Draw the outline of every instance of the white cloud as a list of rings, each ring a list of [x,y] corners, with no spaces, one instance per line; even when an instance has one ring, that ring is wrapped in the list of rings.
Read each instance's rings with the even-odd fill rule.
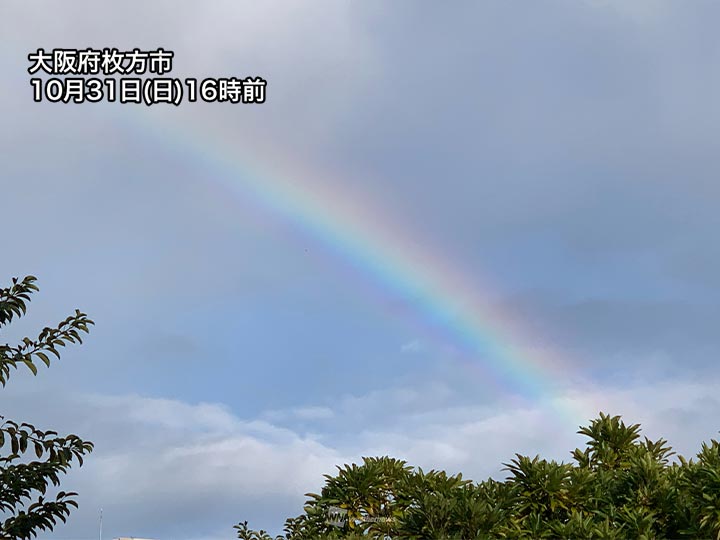
[[[502,464],[518,453],[568,460],[572,449],[584,443],[573,424],[557,412],[592,408],[623,416],[628,422],[640,422],[650,438],[666,437],[681,454],[693,455],[702,441],[716,436],[720,405],[716,390],[719,380],[642,382],[624,387],[589,387],[582,390],[570,390],[547,401],[522,405],[452,406],[443,403],[443,387],[432,390],[392,389],[343,400],[333,412],[325,406],[307,406],[273,413],[282,421],[329,418],[354,421],[336,424],[337,431],[308,436],[270,422],[267,413],[260,419],[242,419],[222,405],[133,396],[55,396],[53,416],[73,418],[74,427],[97,443],[96,450],[83,468],[73,472],[66,486],[81,492],[81,507],[68,526],[58,529],[58,539],[73,533],[82,538],[93,525],[98,507],[102,506],[108,516],[115,516],[116,534],[125,534],[128,526],[139,534],[191,539],[214,534],[224,522],[228,530],[236,520],[249,519],[254,526],[279,530],[285,517],[299,513],[306,492],[319,489],[323,474],[332,473],[336,465],[359,460],[362,455],[393,455],[425,468],[442,468],[478,480],[488,476],[503,477]],[[422,395],[438,405],[424,409],[397,407]],[[378,408],[395,417],[391,426],[376,423]],[[21,399],[14,399],[15,407],[41,409],[30,396],[24,406]],[[174,530],[163,516],[173,516]]]
[[[559,243],[578,241],[571,252],[596,256],[623,243],[641,277],[620,288],[602,263],[592,267],[624,299],[646,281],[646,269],[636,263],[638,248],[660,252],[677,237],[688,243],[679,258],[694,271],[714,275],[693,249],[715,221],[702,221],[702,201],[713,201],[711,187],[692,196],[694,186],[714,169],[712,160],[677,160],[675,153],[662,152],[684,172],[672,177],[682,196],[652,197],[663,190],[655,172],[624,171],[638,180],[613,194],[612,180],[594,164],[606,161],[611,172],[625,170],[613,152],[636,157],[644,167],[658,156],[636,152],[640,141],[653,150],[686,138],[693,152],[712,140],[717,65],[702,55],[704,39],[693,25],[675,24],[663,3],[591,0],[610,16],[589,20],[550,11],[546,20],[530,17],[532,30],[509,7],[506,19],[494,17],[494,8],[464,19],[486,23],[487,33],[439,16],[435,30],[448,21],[454,35],[398,32],[398,23],[428,11],[402,8],[366,17],[354,3],[326,2],[309,7],[301,2],[182,4],[104,4],[99,18],[97,3],[66,3],[57,9],[30,10],[22,3],[4,4],[0,30],[8,45],[0,59],[12,66],[3,109],[12,146],[22,139],[73,157],[81,147],[122,176],[127,174],[118,160],[125,130],[103,117],[110,108],[87,109],[34,107],[30,102],[24,55],[37,46],[164,46],[175,50],[181,75],[232,74],[251,69],[270,80],[271,99],[261,108],[194,107],[142,110],[152,121],[169,119],[243,146],[247,139],[272,140],[283,157],[308,146],[360,150],[342,172],[374,165],[387,173],[380,199],[406,201],[429,231],[452,225],[448,238],[464,238],[462,254],[469,244],[491,264],[481,231],[500,231],[496,239],[513,258],[499,263],[503,270],[523,267],[514,257],[529,251],[507,232],[551,231]],[[582,443],[572,422],[557,415],[583,410],[612,412],[642,423],[650,437],[665,436],[683,453],[694,453],[702,440],[716,435],[720,413],[716,380],[638,381],[568,391],[544,403],[491,402],[481,386],[460,397],[456,387],[436,381],[425,386],[378,388],[320,403],[325,396],[307,396],[300,405],[244,418],[224,405],[127,395],[40,395],[34,404],[28,395],[3,393],[3,412],[14,409],[14,417],[85,434],[98,444],[86,467],[73,473],[68,486],[81,492],[81,510],[57,536],[93,537],[98,507],[106,509],[106,531],[170,538],[228,538],[233,521],[247,517],[255,527],[277,528],[284,516],[298,512],[305,492],[317,488],[334,465],[372,454],[392,454],[422,466],[461,470],[476,480],[495,473],[516,451],[567,460],[571,448]],[[108,180],[106,205],[101,202],[101,181],[71,175],[64,159],[39,160],[18,150],[18,181],[2,188],[7,200],[34,200],[35,218],[6,250],[55,276],[66,260],[68,276],[98,280],[90,294],[114,312],[135,315],[170,303],[156,294],[160,284],[176,280],[184,289],[167,297],[187,299],[187,282],[199,282],[216,269],[255,289],[245,274],[253,263],[246,250],[236,268],[199,252],[220,229],[195,238],[205,219],[177,227],[172,215],[210,217],[212,212],[174,202],[164,183],[144,180],[179,172],[160,168],[116,190]],[[577,320],[588,331],[583,346],[605,335],[657,345],[671,327],[702,345],[715,343],[713,333],[696,340],[692,322],[713,317],[678,318],[653,327],[655,304],[624,320],[631,308],[621,303],[612,311],[590,304],[581,317],[573,310],[562,322]],[[66,215],[82,216],[87,207],[96,240],[67,255],[33,248]],[[536,276],[556,275],[558,290],[594,291],[592,275],[568,266],[572,253],[554,253],[557,271],[530,252],[534,264],[518,278],[524,288]],[[561,154],[561,175],[552,167],[516,177],[500,169],[505,187],[477,180],[486,170],[478,164],[506,151],[511,164],[537,154],[539,164],[552,163],[556,151]],[[457,109],[431,101],[419,90],[439,65],[455,85]],[[122,247],[152,237],[152,246],[180,246],[152,266],[163,279],[152,279],[145,254]],[[111,349],[97,353],[104,369],[122,370],[109,362],[118,332],[109,313],[104,323]],[[456,160],[454,151],[465,142],[480,162]],[[654,371],[678,363],[673,353],[649,361]],[[25,165],[28,157],[64,173],[47,175]],[[593,155],[579,174],[567,157]],[[706,224],[685,230],[681,205],[686,205],[688,223]],[[402,345],[402,352],[419,352],[422,342]],[[103,269],[79,263],[87,253]],[[156,222],[169,223],[166,236],[155,231]],[[639,356],[633,352],[613,365],[626,365]],[[476,49],[506,52],[501,55],[469,54]],[[146,381],[154,376],[150,369],[132,374]],[[180,191],[177,199],[192,199],[196,191]],[[237,226],[232,241],[250,233]],[[616,29],[616,13],[630,22]],[[555,325],[585,335],[570,323]],[[616,322],[644,319],[646,326]],[[643,23],[651,32],[639,33],[635,23]],[[315,434],[299,429],[311,421]],[[617,264],[626,280],[632,270]],[[178,391],[169,383],[157,393]],[[125,292],[152,286],[136,296]],[[232,208],[233,224],[243,217]],[[602,177],[596,185],[585,172]],[[665,306],[662,313],[683,313]],[[521,26],[496,24],[505,19]]]
[[[424,350],[424,346],[422,342],[418,340],[412,340],[406,343],[401,346],[401,351],[404,353],[416,353],[420,352]]]
[[[334,417],[334,411],[328,407],[314,406],[308,406],[306,407],[298,407],[287,409],[267,411],[261,416],[270,421],[286,421],[291,420],[308,421],[317,421],[330,419]]]

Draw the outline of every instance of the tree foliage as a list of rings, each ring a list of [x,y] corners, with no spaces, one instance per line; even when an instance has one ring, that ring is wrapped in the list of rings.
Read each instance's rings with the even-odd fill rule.
[[[620,417],[602,414],[578,432],[588,438],[585,448],[573,450],[571,464],[518,455],[504,465],[508,475],[504,481],[488,480],[477,483],[444,472],[410,467],[403,461],[387,457],[363,458],[362,464],[339,467],[336,476],[326,475],[321,493],[308,495],[303,514],[285,521],[285,534],[276,539],[305,540],[315,538],[397,538],[410,539],[441,538],[466,539],[489,538],[720,538],[720,442],[705,443],[695,459],[672,458],[674,454],[666,441],[641,438],[639,424],[626,425]],[[254,532],[244,523],[238,527],[238,537],[251,540],[273,540],[264,531]]]
[[[60,486],[60,477],[74,464],[82,465],[84,456],[92,451],[93,445],[73,434],[62,436],[52,430],[44,431],[26,423],[18,423],[0,415],[0,537],[27,539],[37,536],[37,532],[52,530],[59,520],[65,522],[72,508],[77,506],[76,493],[60,491],[51,499],[46,499],[48,488]],[[59,349],[70,343],[82,343],[81,334],[88,332],[93,322],[83,313],[76,310],[74,314],[62,321],[55,327],[44,327],[36,339],[23,338],[18,345],[0,344],[0,383],[5,386],[14,370],[24,366],[37,375],[39,362],[49,367],[52,357],[60,358]],[[25,314],[31,294],[38,291],[35,277],[29,276],[21,280],[13,279],[10,287],[0,289],[0,330]]]

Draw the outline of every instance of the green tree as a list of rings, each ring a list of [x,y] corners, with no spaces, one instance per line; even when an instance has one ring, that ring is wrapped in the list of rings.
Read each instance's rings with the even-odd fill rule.
[[[52,499],[46,499],[48,488],[60,486],[60,478],[74,464],[82,465],[84,456],[92,451],[93,444],[72,434],[61,436],[56,432],[40,430],[29,424],[15,422],[0,415],[0,536],[15,539],[28,539],[37,536],[38,531],[51,531],[59,520],[65,522],[72,508],[77,506],[76,493],[60,491]],[[64,347],[69,343],[81,343],[81,333],[87,333],[93,322],[77,309],[75,313],[54,327],[44,327],[36,339],[23,338],[18,345],[0,344],[0,383],[5,386],[14,370],[24,365],[36,376],[40,362],[49,367],[52,357],[60,358],[59,348]],[[35,277],[28,276],[21,280],[13,279],[10,287],[0,289],[0,330],[25,314],[31,294],[38,290]]]
[[[625,424],[621,417],[602,414],[578,432],[588,438],[584,449],[571,452],[574,462],[564,463],[518,455],[504,466],[509,475],[503,482],[492,479],[477,483],[440,471],[425,472],[393,458],[363,458],[363,463],[339,467],[336,476],[325,475],[325,484],[319,494],[309,494],[302,515],[286,520],[284,538],[292,540],[348,538],[459,539],[513,538],[612,538],[720,538],[720,442],[713,440],[703,445],[695,460],[680,457],[672,462],[673,452],[664,439],[655,441],[641,437],[639,424]],[[245,521],[242,538],[264,538],[248,528]],[[344,512],[344,520],[330,520],[332,510]]]

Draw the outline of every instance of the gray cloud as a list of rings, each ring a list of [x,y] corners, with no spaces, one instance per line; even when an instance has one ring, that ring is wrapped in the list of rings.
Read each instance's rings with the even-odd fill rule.
[[[258,163],[302,164],[296,181],[340,188],[352,200],[367,200],[411,232],[416,243],[477,279],[488,305],[526,320],[528,348],[553,347],[592,380],[583,390],[586,401],[632,417],[689,453],[714,432],[718,299],[718,141],[719,42],[716,37],[717,4],[710,2],[556,1],[517,6],[505,2],[316,4],[132,3],[98,5],[85,1],[33,11],[18,2],[3,5],[0,96],[2,164],[0,196],[9,233],[3,237],[2,279],[25,273],[39,274],[42,288],[26,321],[2,337],[11,340],[82,307],[99,322],[89,341],[37,380],[15,376],[2,407],[39,424],[83,432],[99,444],[94,458],[71,479],[84,497],[81,512],[57,537],[93,537],[98,507],[105,505],[108,531],[171,538],[229,538],[234,520],[247,517],[257,526],[274,527],[282,517],[298,512],[303,498],[336,463],[368,453],[390,452],[428,467],[448,467],[481,478],[518,451],[564,457],[575,439],[571,429],[548,438],[548,422],[559,404],[570,409],[580,400],[578,388],[565,388],[553,407],[499,397],[461,354],[391,291],[364,284],[362,274],[297,228],[293,220],[270,212],[249,195],[229,194],[214,177],[228,173],[200,151],[176,144],[171,135],[177,130],[207,142],[227,141]],[[261,75],[270,81],[269,101],[261,107],[183,106],[177,109],[34,105],[30,100],[25,58],[33,48],[75,46],[173,48],[178,76]],[[52,411],[30,402],[55,397]],[[63,229],[81,223],[82,235]]]

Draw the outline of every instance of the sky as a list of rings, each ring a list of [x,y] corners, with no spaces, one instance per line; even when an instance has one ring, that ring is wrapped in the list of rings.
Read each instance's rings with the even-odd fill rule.
[[[278,2],[87,2],[31,4],[6,0],[0,7],[0,194],[3,222],[0,280],[32,274],[40,280],[27,317],[2,331],[5,342],[35,333],[80,308],[97,322],[85,344],[65,350],[61,361],[37,374],[17,371],[0,395],[1,414],[43,427],[79,434],[97,444],[86,465],[69,473],[62,488],[79,492],[80,509],[47,539],[97,539],[101,507],[104,537],[139,536],[156,539],[215,540],[233,537],[232,524],[248,519],[251,527],[280,532],[285,518],[300,514],[305,493],[320,489],[323,474],[368,455],[389,455],[479,480],[504,477],[503,466],[516,452],[568,461],[571,449],[584,444],[576,429],[602,410],[642,424],[646,436],[666,438],[679,452],[690,456],[719,431],[720,280],[719,205],[720,40],[715,29],[720,7],[714,2],[592,0],[517,2]],[[193,103],[166,105],[33,103],[27,55],[39,48],[164,48],[175,53],[172,77],[261,77],[268,81],[265,104]]]

